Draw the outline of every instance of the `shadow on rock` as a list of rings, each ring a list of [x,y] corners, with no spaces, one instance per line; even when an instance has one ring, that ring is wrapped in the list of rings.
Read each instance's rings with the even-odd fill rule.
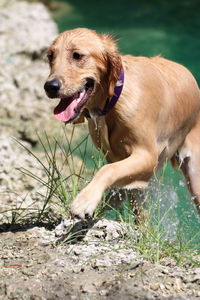
[[[79,221],[72,225],[67,232],[68,233],[63,234],[57,241],[56,243],[57,245],[63,242],[66,243],[74,244],[83,240],[85,237],[87,233],[94,225],[98,220],[94,220],[90,218],[91,219],[83,220]]]
[[[35,221],[35,222],[27,220],[26,222],[20,223],[4,223],[0,224],[0,233],[7,232],[15,232],[26,231],[35,227],[43,227],[46,229],[51,231],[55,229],[58,224],[60,223],[61,219],[57,219],[59,220],[49,221]]]

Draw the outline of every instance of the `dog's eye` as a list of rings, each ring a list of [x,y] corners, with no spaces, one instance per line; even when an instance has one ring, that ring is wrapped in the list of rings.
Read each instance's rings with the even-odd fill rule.
[[[49,51],[47,54],[48,61],[51,63],[53,61],[54,57],[54,52],[53,51]]]
[[[76,60],[81,60],[83,56],[83,55],[77,52],[73,52],[73,59]]]

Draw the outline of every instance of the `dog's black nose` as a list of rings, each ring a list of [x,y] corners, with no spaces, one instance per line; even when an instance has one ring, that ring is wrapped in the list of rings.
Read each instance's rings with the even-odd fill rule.
[[[59,90],[61,86],[61,82],[59,80],[55,79],[48,81],[44,84],[44,88],[48,95],[48,96],[52,97],[51,96],[53,97],[57,95],[57,93]]]

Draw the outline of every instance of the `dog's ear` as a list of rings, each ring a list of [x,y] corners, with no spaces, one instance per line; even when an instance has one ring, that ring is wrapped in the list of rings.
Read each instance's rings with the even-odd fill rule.
[[[111,36],[106,34],[102,34],[101,37],[102,40],[104,45],[104,52],[103,54],[106,65],[107,72],[108,76],[108,96],[109,98],[113,96],[116,83],[119,78],[121,69],[122,67],[122,63],[120,55],[117,48],[116,43]]]

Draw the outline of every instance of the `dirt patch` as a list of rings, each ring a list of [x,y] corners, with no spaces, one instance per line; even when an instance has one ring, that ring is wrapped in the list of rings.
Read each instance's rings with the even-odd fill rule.
[[[199,290],[200,282],[200,268],[180,268],[176,266],[174,262],[167,259],[162,264],[156,265],[141,259],[137,253],[130,248],[127,248],[127,244],[123,239],[123,231],[119,224],[111,221],[102,220],[96,223],[94,227],[86,237],[84,241],[73,244],[62,244],[55,247],[55,243],[58,239],[58,232],[60,232],[60,226],[53,231],[48,231],[43,228],[34,228],[17,232],[5,232],[1,234],[1,239],[0,288],[0,299],[119,299],[200,299],[200,294]],[[114,236],[111,234],[114,230]]]

